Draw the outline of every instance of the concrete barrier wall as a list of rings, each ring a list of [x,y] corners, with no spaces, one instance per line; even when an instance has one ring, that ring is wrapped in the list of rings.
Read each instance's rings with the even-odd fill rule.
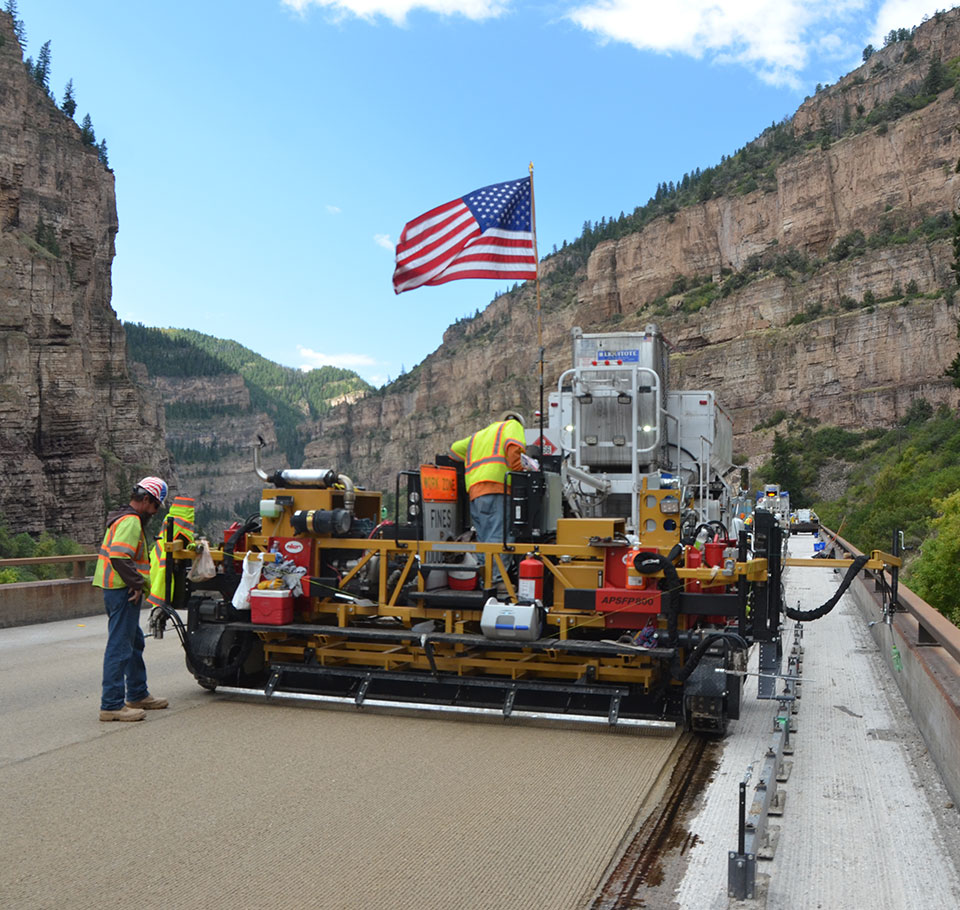
[[[95,615],[104,611],[102,590],[91,585],[91,578],[81,578],[4,584],[0,585],[0,628]]]
[[[955,804],[960,804],[960,666],[941,646],[918,643],[919,624],[915,618],[906,614],[895,614],[890,627],[883,623],[879,596],[873,592],[874,582],[861,576],[849,589],[866,620],[877,622],[871,629],[872,636],[918,727],[933,759]],[[897,645],[903,669],[898,670],[894,664],[891,642]]]

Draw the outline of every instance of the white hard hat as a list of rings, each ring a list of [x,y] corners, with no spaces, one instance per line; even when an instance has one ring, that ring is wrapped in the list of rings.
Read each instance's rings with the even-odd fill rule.
[[[154,498],[161,506],[164,504],[168,491],[168,487],[165,481],[158,477],[154,476],[148,476],[137,482],[136,488],[144,491]]]

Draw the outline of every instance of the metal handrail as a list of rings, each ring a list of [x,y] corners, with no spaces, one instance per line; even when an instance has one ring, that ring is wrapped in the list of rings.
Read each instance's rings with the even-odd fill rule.
[[[73,569],[72,578],[86,578],[85,568],[86,563],[94,561],[98,558],[96,553],[90,554],[77,554],[57,556],[13,558],[0,559],[0,568],[30,565],[43,565],[73,563]]]
[[[899,581],[898,602],[904,607],[906,612],[915,618],[920,626],[922,643],[940,645],[956,661],[960,664],[960,629],[934,607],[929,604]],[[854,556],[865,555],[852,544],[824,527],[823,530],[844,550]]]

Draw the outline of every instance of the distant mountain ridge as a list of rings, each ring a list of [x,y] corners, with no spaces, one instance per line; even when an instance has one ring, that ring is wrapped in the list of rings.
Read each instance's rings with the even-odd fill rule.
[[[165,441],[176,466],[181,491],[201,499],[198,521],[228,521],[254,510],[263,484],[252,470],[251,446],[261,435],[269,445],[271,464],[276,461],[279,448],[285,466],[301,464],[313,424],[338,403],[354,401],[373,390],[355,371],[328,366],[305,372],[276,364],[238,343],[188,329],[156,328],[126,322],[127,356],[133,372],[142,371],[141,381],[149,385],[165,406]]]

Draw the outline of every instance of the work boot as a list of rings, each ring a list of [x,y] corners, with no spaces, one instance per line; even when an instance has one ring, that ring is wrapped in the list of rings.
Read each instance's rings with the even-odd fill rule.
[[[100,721],[115,721],[130,722],[143,720],[145,716],[145,710],[124,705],[122,708],[115,710],[101,710],[99,717]]]
[[[144,698],[134,702],[127,702],[125,707],[136,709],[148,710],[163,709],[168,707],[168,700],[149,695]]]

